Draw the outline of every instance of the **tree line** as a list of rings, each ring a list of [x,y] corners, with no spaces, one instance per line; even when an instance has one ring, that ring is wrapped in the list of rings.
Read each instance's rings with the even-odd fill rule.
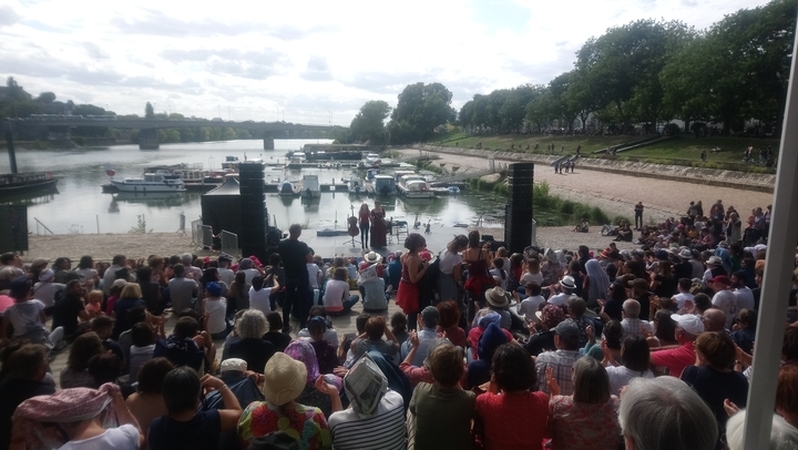
[[[776,133],[780,131],[786,97],[798,7],[798,0],[774,0],[766,5],[751,9],[742,9],[725,17],[705,30],[697,30],[678,21],[640,20],[609,29],[601,36],[588,39],[577,53],[573,69],[557,76],[545,85],[528,84],[477,95],[463,105],[456,117],[450,107],[451,93],[440,83],[408,85],[399,96],[397,106],[392,112],[386,101],[367,102],[352,122],[348,138],[361,141],[402,143],[426,139],[436,127],[452,122],[473,133],[543,133],[555,129],[562,132],[629,132],[637,126],[656,132],[658,125],[675,120],[684,121],[684,131],[691,131],[708,123],[715,124],[726,135],[750,131],[757,133]],[[390,112],[391,120],[383,126]]]

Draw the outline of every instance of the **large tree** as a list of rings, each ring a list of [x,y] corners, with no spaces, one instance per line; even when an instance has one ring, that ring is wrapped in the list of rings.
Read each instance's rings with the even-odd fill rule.
[[[364,142],[368,141],[372,144],[376,144],[385,142],[385,121],[391,112],[391,108],[386,101],[379,100],[373,100],[365,103],[350,124],[350,132],[357,141]]]
[[[151,103],[147,102],[145,106],[145,119],[154,119],[155,117],[154,109]]]
[[[452,93],[441,83],[424,84],[422,81],[408,86],[399,94],[397,106],[392,113],[389,128],[392,142],[409,142],[422,140],[430,137],[436,128],[449,122],[453,122],[456,117],[456,111],[451,107]]]

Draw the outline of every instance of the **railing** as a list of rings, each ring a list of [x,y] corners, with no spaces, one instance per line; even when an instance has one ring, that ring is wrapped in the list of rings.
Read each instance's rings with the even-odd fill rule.
[[[202,232],[202,227],[203,227],[201,219],[191,221],[191,231],[192,245],[195,247],[203,247]]]
[[[208,249],[213,250],[213,242],[214,236],[212,227],[209,225],[202,225],[202,247]]]
[[[230,232],[226,230],[222,230],[220,235],[221,245],[221,252],[226,255],[234,257],[237,259],[241,257],[241,253],[238,241],[238,235],[234,233]]]
[[[536,229],[537,225],[536,221],[532,218],[532,226],[531,241],[531,245],[533,246],[537,246],[536,235]]]
[[[37,235],[42,234],[39,229],[40,225],[46,232],[49,232],[49,234],[54,235],[53,231],[51,230],[41,222],[41,221],[34,217],[35,218],[33,218],[36,223],[36,229]]]

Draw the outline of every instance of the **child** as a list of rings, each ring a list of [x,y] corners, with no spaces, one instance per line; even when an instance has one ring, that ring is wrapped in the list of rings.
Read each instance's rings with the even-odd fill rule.
[[[85,309],[87,313],[90,320],[98,316],[104,314],[102,310],[101,305],[103,298],[103,294],[101,290],[93,290],[88,293],[87,299],[87,304],[85,305]]]
[[[319,372],[322,374],[333,373],[334,369],[341,365],[337,357],[336,346],[325,340],[326,323],[323,317],[317,316],[312,318],[308,322],[308,329],[311,339],[311,344],[314,348],[319,367]]]
[[[0,342],[4,347],[7,343],[7,330],[9,324],[13,326],[14,332],[13,339],[27,339],[30,343],[43,344],[50,350],[61,347],[64,333],[63,327],[56,327],[51,333],[47,333],[45,327],[46,316],[44,312],[45,306],[41,301],[30,298],[31,285],[28,277],[23,275],[15,278],[11,281],[9,294],[16,302],[3,311],[2,316],[3,320],[0,326]]]
[[[162,393],[169,415],[153,420],[149,433],[150,450],[185,448],[214,450],[218,448],[220,433],[235,430],[242,411],[238,400],[231,390],[219,379],[210,375],[204,375],[201,380],[190,367],[179,367],[169,372],[164,379]],[[203,391],[220,391],[225,408],[197,412],[203,397]]]
[[[526,262],[527,271],[522,277],[520,281],[520,285],[524,286],[531,283],[535,283],[542,286],[543,284],[543,278],[542,274],[540,270],[540,260],[536,258],[531,258]]]

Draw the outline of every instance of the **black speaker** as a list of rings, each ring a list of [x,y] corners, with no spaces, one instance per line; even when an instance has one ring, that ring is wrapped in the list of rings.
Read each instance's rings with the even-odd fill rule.
[[[4,205],[0,207],[0,253],[16,251],[24,252],[29,249],[28,237],[27,206],[23,205]]]
[[[239,242],[244,256],[255,255],[262,261],[267,261],[266,235],[265,216],[266,218],[265,205],[264,165],[260,162],[247,161],[239,165],[239,176],[241,208],[241,217],[242,227]]]
[[[534,179],[534,163],[516,163],[509,166],[508,194],[508,202],[505,206],[505,234],[504,239],[510,252],[520,252],[532,243],[532,230],[533,208],[532,203]]]

